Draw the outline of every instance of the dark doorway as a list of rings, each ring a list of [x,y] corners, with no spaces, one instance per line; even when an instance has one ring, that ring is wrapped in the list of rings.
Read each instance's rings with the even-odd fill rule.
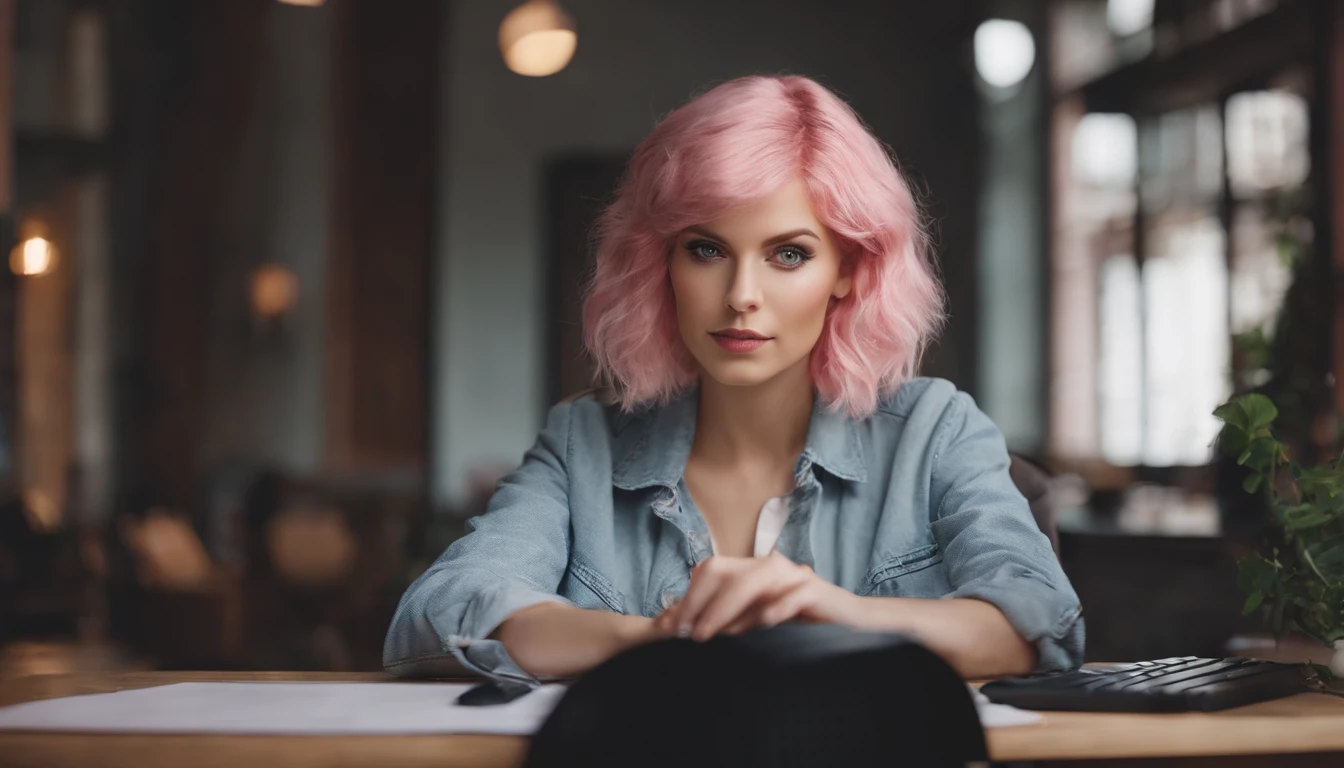
[[[546,268],[545,282],[546,290],[545,336],[547,345],[546,408],[564,398],[592,386],[593,366],[583,347],[581,315],[582,291],[592,268],[592,241],[597,218],[613,194],[625,165],[625,156],[580,156],[561,158],[548,163],[545,170]]]

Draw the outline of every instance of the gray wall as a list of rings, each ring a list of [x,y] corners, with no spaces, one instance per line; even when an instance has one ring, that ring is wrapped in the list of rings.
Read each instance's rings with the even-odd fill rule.
[[[1046,271],[1043,256],[1046,249],[1045,223],[1040,203],[1047,198],[1043,136],[1044,77],[1038,66],[1016,94],[1000,102],[983,105],[984,154],[984,182],[980,207],[981,228],[979,268],[978,377],[979,404],[1003,432],[1011,450],[1038,455],[1045,447],[1045,405]]]
[[[1039,456],[1046,448],[1048,301],[1048,218],[1042,204],[1048,200],[1047,169],[1049,96],[1047,7],[1029,0],[993,0],[986,9],[990,16],[1021,21],[1032,32],[1037,48],[1035,66],[1023,81],[1005,92],[981,83],[982,176],[977,270],[978,300],[976,388],[980,406],[1003,432],[1010,450]]]
[[[972,359],[958,341],[975,295],[967,277],[974,269],[976,126],[969,67],[960,42],[970,35],[959,2],[908,3],[795,0],[751,4],[685,0],[566,0],[579,25],[579,50],[568,68],[553,77],[534,79],[513,75],[503,65],[496,45],[498,24],[516,0],[478,0],[451,4],[443,66],[441,184],[438,190],[433,383],[432,461],[435,500],[456,506],[464,500],[470,468],[493,464],[516,464],[542,422],[544,406],[541,168],[546,157],[574,152],[628,152],[662,115],[708,85],[743,74],[792,72],[816,77],[846,97],[932,193],[955,320],[927,371],[968,384]]]

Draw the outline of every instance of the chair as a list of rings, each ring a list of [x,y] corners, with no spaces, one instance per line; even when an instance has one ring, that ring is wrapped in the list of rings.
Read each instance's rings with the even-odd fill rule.
[[[1058,557],[1059,553],[1059,542],[1056,521],[1056,508],[1051,492],[1050,473],[1042,466],[1020,455],[1010,453],[1010,475],[1016,487],[1027,500],[1033,516],[1039,528],[1050,540],[1053,549]]]
[[[243,519],[245,530],[248,663],[255,668],[344,670],[379,668],[384,635],[400,594],[409,582],[406,555],[417,535],[427,510],[417,487],[399,488],[367,478],[299,477],[266,470],[257,475],[244,496]]]

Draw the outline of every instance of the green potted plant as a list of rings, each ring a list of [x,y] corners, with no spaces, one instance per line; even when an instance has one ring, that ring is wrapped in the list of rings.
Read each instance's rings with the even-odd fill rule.
[[[1242,558],[1238,564],[1238,584],[1246,596],[1244,614],[1263,610],[1276,637],[1295,630],[1336,649],[1330,666],[1313,665],[1321,682],[1344,677],[1344,455],[1314,466],[1302,466],[1290,456],[1287,446],[1273,435],[1272,427],[1279,411],[1266,395],[1256,393],[1240,396],[1216,409],[1214,415],[1224,422],[1219,444],[1249,471],[1242,485],[1247,492],[1260,495],[1271,519],[1260,551]]]

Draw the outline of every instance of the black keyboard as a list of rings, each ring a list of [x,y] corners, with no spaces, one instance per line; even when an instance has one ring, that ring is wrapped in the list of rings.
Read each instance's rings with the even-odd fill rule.
[[[1308,691],[1307,679],[1301,666],[1238,658],[1220,659],[1178,657],[1118,665],[1091,666],[1071,672],[1047,674],[995,681],[984,685],[981,690],[991,701],[1026,709],[1043,710],[1162,712],[1197,710],[1202,711],[1220,710]]]

